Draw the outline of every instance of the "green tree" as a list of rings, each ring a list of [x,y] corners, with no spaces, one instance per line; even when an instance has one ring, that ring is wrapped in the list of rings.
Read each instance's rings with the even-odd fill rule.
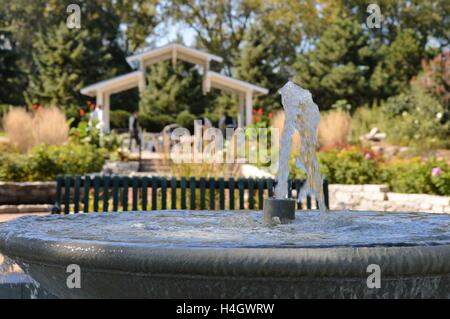
[[[26,78],[35,73],[39,72],[33,56],[40,53],[35,51],[35,42],[39,42],[43,34],[45,36],[66,21],[69,14],[66,10],[67,6],[74,3],[79,5],[81,9],[81,30],[71,30],[75,32],[87,31],[88,36],[83,38],[87,56],[100,53],[110,56],[109,60],[101,59],[97,62],[88,59],[80,66],[84,71],[81,77],[85,84],[90,84],[129,71],[130,67],[126,62],[125,57],[137,49],[146,46],[148,37],[160,20],[155,10],[160,0],[111,0],[107,1],[101,0],[36,0],[32,1],[24,0],[0,0],[1,16],[1,25],[7,25],[20,56],[17,69],[23,71],[25,80],[19,90],[25,92],[27,84]],[[3,78],[0,78],[0,84],[3,85]],[[72,100],[78,98],[73,95]],[[21,74],[17,73],[16,77]]]
[[[85,80],[86,66],[96,63],[100,64],[104,63],[111,58],[108,54],[103,51],[92,52],[88,50],[87,46],[89,35],[88,30],[81,31],[74,29],[68,29],[64,23],[48,30],[45,34],[38,34],[37,39],[33,47],[33,58],[36,68],[36,72],[30,75],[27,97],[30,102],[36,102],[63,107],[78,104],[81,100],[80,90],[85,84]]]
[[[174,67],[170,62],[166,61],[148,67],[147,74],[147,79],[148,89],[141,94],[140,109],[144,114],[152,116],[167,115],[171,117],[175,123],[177,117],[182,111],[186,111],[195,116],[199,116],[204,113],[210,102],[210,96],[202,94],[202,77],[198,72],[196,67],[183,61],[178,61]]]
[[[288,76],[285,72],[283,75],[277,53],[280,48],[277,45],[277,40],[273,35],[264,33],[264,30],[256,26],[248,31],[240,57],[236,63],[235,74],[237,78],[269,89],[269,95],[260,98],[273,109],[279,107],[279,97],[277,91],[284,83],[283,83]]]
[[[244,37],[246,29],[249,27],[256,12],[261,6],[262,0],[241,0],[237,1],[221,0],[172,0],[167,2],[165,9],[168,15],[178,21],[184,22],[194,30],[196,35],[196,46],[223,57],[224,61],[223,64],[228,75],[231,75],[234,60],[239,52],[239,47]]]
[[[449,21],[450,11],[450,2],[447,0],[437,0],[429,1],[415,0],[409,1],[387,0],[379,0],[375,2],[380,6],[381,12],[384,18],[381,25],[381,29],[370,29],[370,35],[382,40],[383,43],[388,44],[393,43],[399,34],[408,29],[413,30],[422,49],[424,49],[431,39],[437,42],[441,48],[449,45],[450,35]],[[362,24],[365,24],[368,15],[367,11],[368,1],[364,0],[340,0],[334,2],[334,7],[342,12],[352,16]]]
[[[366,101],[369,94],[368,79],[369,79],[374,65],[373,56],[373,52],[368,44],[368,38],[357,21],[346,18],[341,18],[331,25],[323,34],[313,49],[305,54],[300,54],[294,66],[296,73],[294,80],[298,83],[311,91],[315,100],[322,109],[329,109],[335,101],[345,99],[352,105],[359,105]]]
[[[406,30],[399,33],[396,39],[389,45],[382,45],[378,51],[379,57],[379,61],[370,80],[370,84],[373,91],[377,92],[376,96],[379,98],[386,98],[403,92],[409,87],[409,83],[412,77],[417,74],[420,68],[420,62],[423,52],[413,30]]]

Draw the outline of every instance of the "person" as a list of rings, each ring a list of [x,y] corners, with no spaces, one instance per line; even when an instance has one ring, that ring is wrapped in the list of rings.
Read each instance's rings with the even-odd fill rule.
[[[90,120],[89,124],[92,125],[92,123],[96,123],[96,128],[101,132],[99,133],[103,133],[103,113],[102,106],[100,105],[96,105],[94,109],[91,111],[90,116]]]
[[[222,132],[223,136],[226,137],[226,129],[228,128],[232,128],[233,130],[237,127],[236,126],[234,119],[230,116],[229,115],[227,111],[226,110],[221,118],[220,117],[219,124],[219,128]]]
[[[129,129],[130,135],[129,150],[131,151],[132,144],[133,138],[136,142],[140,149],[141,143],[139,133],[138,114],[136,111],[132,113],[129,119]]]

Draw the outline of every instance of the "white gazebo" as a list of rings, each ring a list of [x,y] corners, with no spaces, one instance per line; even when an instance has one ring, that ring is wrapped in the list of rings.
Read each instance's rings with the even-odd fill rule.
[[[174,65],[178,59],[197,65],[202,68],[203,78],[202,86],[204,94],[208,93],[212,87],[237,94],[239,97],[239,123],[244,123],[247,125],[252,123],[252,105],[254,97],[268,93],[267,89],[254,85],[250,83],[232,78],[210,70],[210,62],[215,61],[220,63],[224,60],[220,57],[197,49],[187,47],[179,44],[170,44],[165,46],[144,52],[128,57],[127,61],[130,65],[139,70],[123,75],[119,76],[93,84],[81,89],[81,93],[88,96],[96,97],[96,104],[103,106],[103,119],[105,131],[109,131],[110,95],[118,93],[138,86],[140,92],[146,89],[145,74],[145,70],[147,66],[166,60],[171,60]]]

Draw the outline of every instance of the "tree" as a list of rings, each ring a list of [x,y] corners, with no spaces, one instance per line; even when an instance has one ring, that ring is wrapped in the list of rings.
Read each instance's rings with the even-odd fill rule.
[[[308,41],[320,35],[324,28],[334,17],[335,6],[332,0],[250,0],[169,0],[165,2],[164,12],[175,20],[186,24],[195,31],[196,39],[196,46],[207,50],[224,58],[223,64],[228,75],[232,75],[232,70],[240,56],[241,45],[245,42],[245,37],[249,30],[256,30],[255,25],[260,29],[264,30],[263,39],[265,35],[277,38],[277,47],[283,47],[279,59],[288,63],[292,63],[296,52],[307,46]]]
[[[381,99],[398,94],[405,91],[409,87],[409,83],[412,77],[417,74],[420,67],[420,60],[423,53],[415,36],[415,33],[411,30],[406,30],[398,34],[392,45],[382,45],[379,50],[379,61],[370,80],[370,84],[373,91],[377,92],[376,96]]]
[[[440,103],[446,107],[447,112],[450,112],[450,51],[446,50],[445,52],[441,52],[434,58],[429,61],[425,60],[422,61],[422,69],[417,79],[414,79],[414,83],[422,88],[426,92],[437,98],[440,102]]]
[[[329,109],[335,101],[346,99],[352,106],[357,106],[365,102],[370,95],[368,84],[368,80],[374,67],[373,52],[368,45],[368,37],[364,33],[359,23],[353,20],[344,17],[338,20],[327,28],[320,38],[320,39],[312,50],[303,55],[299,55],[294,67],[297,73],[294,79],[297,83],[311,91],[315,100],[321,109]]]
[[[0,88],[0,104],[5,104],[18,105],[23,103],[22,90],[26,83],[24,75],[19,66],[20,56],[20,52],[18,52],[16,44],[12,38],[12,35],[6,26],[2,26],[0,21],[0,77],[1,81]]]
[[[441,48],[449,45],[450,35],[449,21],[450,13],[450,2],[447,0],[437,0],[429,1],[415,0],[409,1],[387,0],[379,0],[375,2],[379,5],[382,14],[384,18],[381,25],[381,29],[370,29],[370,36],[381,39],[384,44],[390,44],[395,41],[398,35],[405,30],[413,30],[421,48],[424,49],[431,39],[437,42]],[[368,2],[364,0],[340,0],[337,4],[335,1],[335,7],[348,15],[353,17],[362,24],[365,24],[368,15],[367,10]]]
[[[140,109],[143,113],[152,116],[167,115],[171,117],[175,123],[177,117],[181,112],[186,111],[197,117],[204,113],[210,102],[210,96],[202,94],[202,77],[198,72],[196,67],[182,61],[178,61],[174,67],[169,61],[164,61],[149,67],[147,71],[147,79],[148,87],[146,91],[141,94]]]
[[[234,59],[238,54],[239,47],[244,37],[246,29],[248,28],[256,12],[261,6],[262,0],[241,0],[237,1],[221,0],[170,0],[165,7],[166,14],[177,20],[185,23],[195,31],[196,35],[196,46],[218,55],[224,58],[224,63],[225,70],[230,76]]]
[[[267,104],[269,104],[271,109],[279,107],[279,98],[277,90],[282,86],[284,81],[288,78],[288,74],[283,75],[279,59],[278,50],[280,49],[277,45],[277,39],[271,34],[266,34],[262,28],[255,26],[247,31],[243,48],[239,58],[236,63],[235,76],[239,79],[264,87],[269,89],[269,95],[260,98]]]
[[[84,70],[80,79],[87,85],[116,75],[125,73],[130,71],[130,67],[126,62],[125,57],[139,48],[144,47],[149,36],[159,21],[156,10],[159,0],[117,0],[113,1],[95,0],[79,0],[74,3],[79,4],[81,11],[81,30],[71,30],[77,32],[87,32],[89,36],[83,37],[87,55],[95,55],[101,53],[109,56],[109,59],[101,59],[97,62],[93,61],[87,61],[81,66]],[[33,55],[40,54],[34,52],[35,44],[44,34],[44,37],[65,22],[69,14],[65,11],[68,5],[75,2],[71,0],[17,0],[13,1],[5,0],[0,0],[0,6],[2,10],[1,23],[7,24],[17,50],[20,54],[19,67],[25,74],[24,79],[38,72]],[[21,91],[26,91],[27,81],[24,81]],[[71,97],[72,101],[78,97]],[[0,78],[1,85],[4,79]],[[45,40],[50,44],[50,39]]]
[[[53,105],[63,107],[67,107],[71,105],[76,105],[82,101],[80,90],[85,84],[86,77],[85,75],[89,70],[88,66],[96,63],[101,65],[112,58],[103,50],[97,52],[89,51],[87,47],[89,40],[89,34],[87,30],[81,31],[74,29],[68,29],[64,23],[48,30],[45,34],[41,33],[37,35],[37,39],[33,47],[33,60],[36,67],[36,72],[30,75],[29,84],[27,95],[29,102]]]

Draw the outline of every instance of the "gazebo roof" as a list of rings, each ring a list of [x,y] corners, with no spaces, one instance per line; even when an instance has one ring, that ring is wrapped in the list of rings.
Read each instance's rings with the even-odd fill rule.
[[[81,88],[81,93],[88,96],[96,96],[97,91],[102,91],[107,92],[112,94],[118,92],[133,88],[138,86],[140,80],[143,76],[143,73],[140,71],[135,71],[122,75],[118,76],[102,81],[92,84],[82,89]]]
[[[208,92],[211,86],[223,90],[231,92],[240,94],[249,92],[256,95],[264,95],[268,93],[268,89],[261,87],[255,85],[244,81],[235,79],[212,71],[208,71],[206,75],[206,84]]]
[[[147,65],[170,59],[174,61],[180,59],[194,64],[198,64],[202,65],[209,64],[210,61],[222,62],[223,60],[221,57],[196,49],[188,47],[175,43],[173,43],[162,47],[150,50],[131,56],[126,59],[130,66],[134,62],[138,62]]]

